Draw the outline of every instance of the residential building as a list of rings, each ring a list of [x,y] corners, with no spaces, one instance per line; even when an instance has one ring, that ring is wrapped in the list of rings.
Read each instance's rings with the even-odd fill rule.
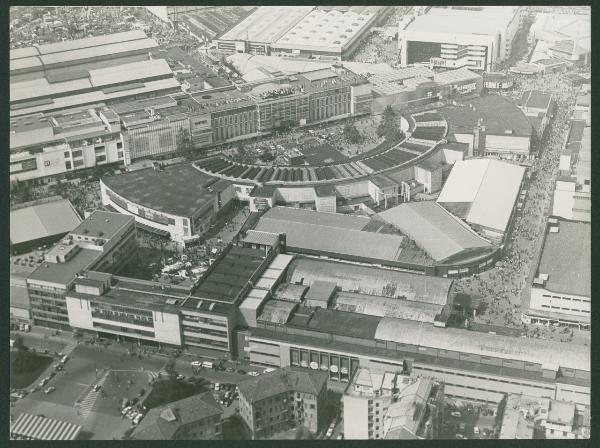
[[[295,426],[302,426],[315,435],[322,427],[324,423],[324,411],[327,394],[327,374],[323,372],[302,371],[287,367],[244,381],[239,384],[240,393],[239,398],[240,415],[252,433],[252,439],[259,439],[267,437]]]
[[[200,394],[172,402],[149,410],[140,423],[135,428],[131,436],[134,440],[222,440],[223,436],[221,422],[223,410],[219,404],[215,401],[210,392]]]

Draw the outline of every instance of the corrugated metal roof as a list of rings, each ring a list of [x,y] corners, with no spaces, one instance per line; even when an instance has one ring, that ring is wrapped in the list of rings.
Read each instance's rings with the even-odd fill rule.
[[[244,243],[264,245],[272,246],[277,242],[279,238],[279,234],[253,230],[249,230],[243,240]]]

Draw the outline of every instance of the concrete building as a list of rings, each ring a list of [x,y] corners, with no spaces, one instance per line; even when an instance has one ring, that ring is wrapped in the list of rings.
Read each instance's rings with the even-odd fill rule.
[[[70,326],[66,300],[66,296],[73,287],[77,277],[85,271],[96,270],[103,272],[118,270],[128,263],[135,252],[136,240],[135,222],[132,217],[110,212],[95,211],[44,256],[44,262],[29,275],[26,282],[31,304],[31,315],[34,325],[69,330]]]
[[[10,249],[12,255],[19,254],[31,251],[38,247],[54,243],[79,225],[82,220],[68,199],[57,196],[45,199],[27,202],[11,208],[10,215]]]
[[[39,113],[11,118],[10,129],[10,174],[11,186],[17,182],[32,183],[44,183],[51,180],[62,179],[69,173],[98,166],[125,163],[123,137],[119,120],[112,110],[101,105],[82,107],[53,113]]]
[[[416,17],[408,26],[399,30],[398,39],[401,52],[401,65],[406,66],[421,63],[436,67],[457,68],[466,67],[478,70],[490,70],[498,63],[506,59],[510,53],[513,39],[522,22],[522,9],[518,7],[487,7],[461,7],[431,8],[426,14]]]
[[[189,244],[195,241],[207,230],[218,214],[230,207],[231,201],[235,196],[234,186],[231,182],[211,177],[197,170],[190,164],[169,166],[164,168],[157,167],[139,170],[116,176],[101,178],[101,191],[102,203],[121,213],[134,217],[140,228],[165,236],[170,236],[172,240],[182,245]],[[193,188],[196,194],[189,193]]]
[[[547,398],[534,397],[521,394],[508,394],[502,418],[502,422],[500,430],[499,439],[530,439],[539,438],[544,432],[550,406],[551,400]]]
[[[591,222],[591,128],[586,126],[586,122],[579,120],[573,120],[562,151],[559,164],[560,174],[556,181],[552,207],[552,215],[563,219],[587,222]]]
[[[516,202],[520,192],[525,172],[525,168],[518,165],[491,159],[473,159],[455,163],[449,176],[436,202],[453,214],[464,220],[485,238],[500,245],[513,222]]]
[[[582,223],[556,220],[549,223],[546,229],[544,243],[536,269],[531,289],[529,305],[523,312],[522,320],[527,323],[556,324],[590,329],[591,320],[590,309],[591,295],[591,270],[590,259],[591,229],[589,223]]]
[[[260,439],[288,429],[295,426],[302,426],[315,435],[322,427],[324,423],[324,411],[327,392],[327,375],[322,372],[312,372],[288,368],[280,369],[239,383],[239,401],[240,415],[252,433],[252,439]]]
[[[591,19],[589,14],[564,14],[542,13],[536,14],[535,20],[530,29],[530,37],[536,44],[529,61],[534,62],[548,58],[556,58],[572,64],[581,65],[589,63],[591,52]]]
[[[223,410],[208,391],[204,393],[173,402],[150,410],[136,427],[131,436],[135,440],[223,440],[221,421]]]
[[[443,400],[443,385],[428,378],[418,379],[403,375],[401,371],[373,371],[362,367],[357,369],[345,390],[343,397],[344,438],[348,440],[361,439],[425,439],[425,423],[429,420],[429,428],[439,425],[437,412]]]

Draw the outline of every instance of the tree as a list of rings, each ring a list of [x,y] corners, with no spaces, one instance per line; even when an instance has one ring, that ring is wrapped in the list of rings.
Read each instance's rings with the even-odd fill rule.
[[[362,137],[360,133],[356,127],[354,123],[347,123],[344,127],[343,132],[344,137],[349,143],[356,144],[360,143],[362,139]]]
[[[174,376],[175,372],[175,359],[171,357],[168,361],[165,367],[165,369],[166,373],[170,376]]]
[[[188,158],[192,155],[193,151],[193,145],[190,133],[188,129],[182,127],[178,132],[176,139],[176,151],[178,155],[183,157]]]
[[[21,351],[25,351],[28,349],[27,348],[24,344],[24,343],[23,339],[21,335],[17,334],[14,339],[14,346],[17,350]]]

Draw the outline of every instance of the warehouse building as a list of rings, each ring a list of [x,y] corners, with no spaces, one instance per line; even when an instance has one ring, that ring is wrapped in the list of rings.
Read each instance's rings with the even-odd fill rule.
[[[452,215],[437,203],[428,201],[405,203],[376,214],[376,218],[391,224],[412,240],[430,256],[436,263],[436,269],[437,275],[450,276],[448,277],[470,275],[487,269],[492,266],[500,254],[498,249],[487,240],[481,237],[464,223]]]
[[[473,159],[455,163],[449,176],[436,202],[458,217],[463,219],[475,230],[487,239],[496,244],[502,244],[513,222],[516,202],[520,192],[525,172],[525,168],[518,165],[491,159]]]
[[[477,70],[489,70],[509,56],[515,35],[522,22],[522,7],[460,7],[432,8],[425,14],[417,17],[403,29],[399,30],[398,38],[401,54],[401,66],[423,63],[435,67],[456,68],[465,67]]]
[[[70,173],[99,166],[121,164],[125,163],[123,136],[118,118],[111,109],[101,105],[70,109],[66,111],[50,113],[38,113],[10,118],[10,175],[11,185],[20,182],[38,184],[63,178]]]
[[[32,251],[37,247],[52,244],[74,229],[81,223],[81,219],[68,199],[56,196],[50,198],[23,203],[11,208],[10,215],[10,249],[12,255]]]
[[[365,35],[378,20],[380,16],[386,8],[381,6],[320,6],[313,9],[280,37],[272,43],[271,54],[298,57],[321,58],[334,58],[340,60],[350,56],[358,46]]]
[[[545,234],[544,245],[539,259],[530,293],[529,308],[524,311],[522,320],[527,323],[557,324],[579,328],[589,329],[591,322],[591,267],[590,262],[591,240],[591,229],[589,223],[583,223],[555,220],[547,225]]]
[[[164,167],[147,168],[119,175],[101,178],[101,195],[103,205],[108,206],[120,213],[134,217],[140,228],[164,236],[170,236],[173,241],[183,245],[196,241],[209,227],[219,212],[227,209],[235,195],[233,183],[225,180],[213,178],[195,169],[191,164]]]

